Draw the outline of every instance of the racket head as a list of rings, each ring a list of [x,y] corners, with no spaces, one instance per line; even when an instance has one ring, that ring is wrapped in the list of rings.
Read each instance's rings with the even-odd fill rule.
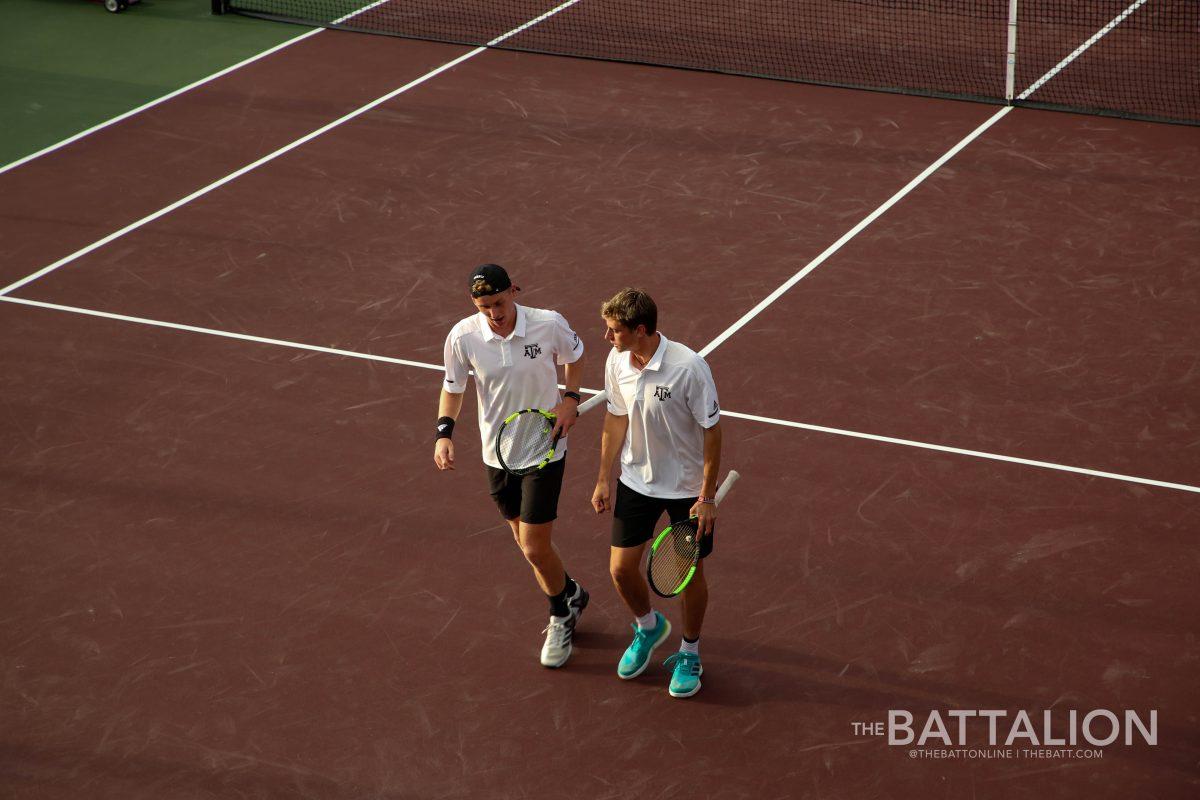
[[[558,437],[553,435],[555,416],[543,410],[531,408],[514,412],[504,420],[496,437],[495,451],[502,468],[511,474],[519,476],[529,474],[543,467],[550,462],[555,453]]]
[[[672,523],[657,535],[651,547],[647,568],[650,588],[661,597],[668,598],[676,596],[687,587],[695,573],[700,556],[701,545],[696,516],[683,521]]]

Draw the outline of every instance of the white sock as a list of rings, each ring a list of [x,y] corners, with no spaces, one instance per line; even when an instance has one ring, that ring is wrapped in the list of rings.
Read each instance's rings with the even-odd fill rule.
[[[690,642],[685,639],[681,640],[680,652],[694,654],[698,655],[699,642],[698,638],[696,641]]]
[[[640,630],[650,630],[657,626],[657,617],[653,609],[645,615],[636,619],[637,624]]]

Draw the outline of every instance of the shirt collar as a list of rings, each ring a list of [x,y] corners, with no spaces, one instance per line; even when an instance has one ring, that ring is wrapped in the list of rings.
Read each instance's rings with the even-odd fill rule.
[[[668,342],[667,337],[659,332],[659,336],[660,340],[659,345],[651,358],[646,364],[642,371],[648,370],[659,371],[661,368]],[[634,358],[631,353],[630,358]]]
[[[478,322],[482,335],[485,341],[496,340],[506,340],[516,337],[524,337],[526,334],[526,315],[524,307],[518,304],[514,304],[516,308],[516,323],[514,327],[514,331],[506,337],[501,337],[493,331],[489,324],[487,315],[482,312],[477,313]]]

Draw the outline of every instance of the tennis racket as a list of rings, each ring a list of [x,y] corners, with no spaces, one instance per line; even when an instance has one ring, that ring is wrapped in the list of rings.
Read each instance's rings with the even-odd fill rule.
[[[503,421],[495,441],[495,452],[500,464],[507,472],[516,476],[522,476],[538,470],[550,463],[555,454],[559,437],[552,434],[556,419],[555,415],[540,409],[531,408],[514,412]],[[604,401],[605,393],[601,392],[578,406],[577,413],[582,414]]]
[[[605,391],[600,391],[592,397],[585,401],[578,407],[577,412],[580,415],[588,411],[598,405],[606,401],[607,395]]]
[[[700,555],[701,543],[697,525],[697,516],[671,525],[658,534],[651,547],[647,569],[650,586],[657,595],[667,598],[676,596],[687,587],[695,573]],[[716,493],[715,502],[719,505],[740,476],[738,472],[731,470]]]
[[[546,411],[531,408],[514,412],[505,419],[497,435],[495,447],[496,456],[504,469],[511,474],[519,476],[531,473],[547,465],[553,458],[559,437],[553,434],[556,416]]]

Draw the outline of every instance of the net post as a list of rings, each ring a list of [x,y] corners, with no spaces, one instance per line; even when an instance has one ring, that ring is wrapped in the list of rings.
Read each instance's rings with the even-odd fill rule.
[[[211,0],[211,13],[214,15],[220,15],[225,14],[228,10],[228,6],[229,0]]]
[[[1015,70],[1016,60],[1018,0],[1010,0],[1009,6],[1006,69],[1006,82],[1005,97],[1007,105],[1012,105],[1015,92]]]

